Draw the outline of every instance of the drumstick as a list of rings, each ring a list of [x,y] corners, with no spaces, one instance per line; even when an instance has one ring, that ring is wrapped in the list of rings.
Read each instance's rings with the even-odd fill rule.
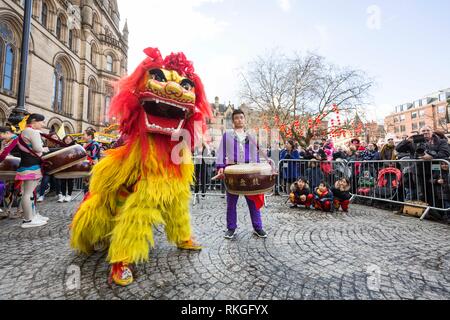
[[[224,175],[223,174],[219,174],[217,175],[211,179],[212,181],[219,180],[223,179],[224,177]]]

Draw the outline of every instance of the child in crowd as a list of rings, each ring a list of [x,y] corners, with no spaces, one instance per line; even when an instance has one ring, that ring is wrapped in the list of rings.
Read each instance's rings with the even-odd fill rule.
[[[331,190],[328,186],[326,182],[322,181],[316,189],[315,188],[314,195],[314,205],[316,210],[320,210],[326,212],[332,212],[333,210],[333,201],[334,199],[333,194]]]
[[[375,185],[375,179],[371,176],[370,171],[364,171],[361,177],[359,178],[358,183],[358,189],[357,193],[364,196],[368,196],[370,195],[371,187],[372,189]]]
[[[338,211],[341,206],[344,212],[348,212],[351,197],[350,188],[351,190],[351,185],[349,179],[345,178],[342,178],[336,182],[333,188],[332,187],[332,191],[334,198],[334,209]]]
[[[309,187],[307,179],[301,178],[291,186],[290,202],[294,205],[290,208],[297,208],[300,204],[300,206],[304,206],[307,208],[305,209],[310,209],[311,206],[313,202],[314,196],[313,196]]]

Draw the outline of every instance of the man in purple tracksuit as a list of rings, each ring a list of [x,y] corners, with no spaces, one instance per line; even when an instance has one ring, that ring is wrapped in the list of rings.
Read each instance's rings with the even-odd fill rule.
[[[216,167],[219,175],[223,175],[225,167],[229,165],[247,163],[259,163],[260,161],[256,139],[248,134],[245,130],[246,121],[244,112],[240,110],[235,110],[232,115],[232,119],[234,127],[234,131],[227,131],[224,135],[217,153]],[[227,192],[227,231],[225,235],[225,239],[234,239],[237,227],[237,204],[239,196],[231,194]],[[255,235],[261,238],[267,238],[267,234],[263,229],[261,214],[256,205],[249,197],[245,197],[249,208]]]

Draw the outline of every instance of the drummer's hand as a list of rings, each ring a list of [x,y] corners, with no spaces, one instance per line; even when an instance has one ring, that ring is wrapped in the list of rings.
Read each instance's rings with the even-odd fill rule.
[[[49,153],[50,151],[48,147],[44,147],[43,149],[43,153]]]
[[[224,174],[224,169],[222,168],[218,170],[218,174],[219,176],[223,176]]]

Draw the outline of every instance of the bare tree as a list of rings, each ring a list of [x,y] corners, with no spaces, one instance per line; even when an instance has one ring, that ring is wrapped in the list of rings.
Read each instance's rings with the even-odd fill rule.
[[[322,57],[312,54],[302,57],[297,53],[293,58],[289,58],[274,49],[271,53],[264,57],[260,56],[250,63],[246,74],[241,74],[242,80],[242,85],[241,96],[245,102],[263,112],[270,117],[277,116],[283,121],[287,121],[291,116],[295,116],[299,112],[303,112],[308,96],[312,93],[321,65]]]
[[[315,99],[311,101],[310,110],[314,113],[318,113],[328,115],[332,110],[333,105],[337,106],[342,112],[353,111],[357,111],[357,107],[368,103],[369,94],[370,90],[374,83],[366,75],[363,71],[349,68],[340,68],[334,65],[326,65],[322,74],[317,81],[317,85],[314,90]]]
[[[323,120],[337,108],[348,117],[357,107],[368,103],[369,93],[373,83],[363,71],[350,68],[341,68],[326,62],[325,58],[317,54],[309,53],[303,56],[295,52],[291,58],[275,50],[264,56],[260,56],[250,63],[246,72],[241,74],[242,80],[241,96],[247,104],[264,113],[271,121],[270,125],[275,125],[274,118],[278,119],[283,124],[297,120],[303,123],[309,119],[316,119]],[[307,130],[302,138],[306,145],[315,134],[314,130]]]

